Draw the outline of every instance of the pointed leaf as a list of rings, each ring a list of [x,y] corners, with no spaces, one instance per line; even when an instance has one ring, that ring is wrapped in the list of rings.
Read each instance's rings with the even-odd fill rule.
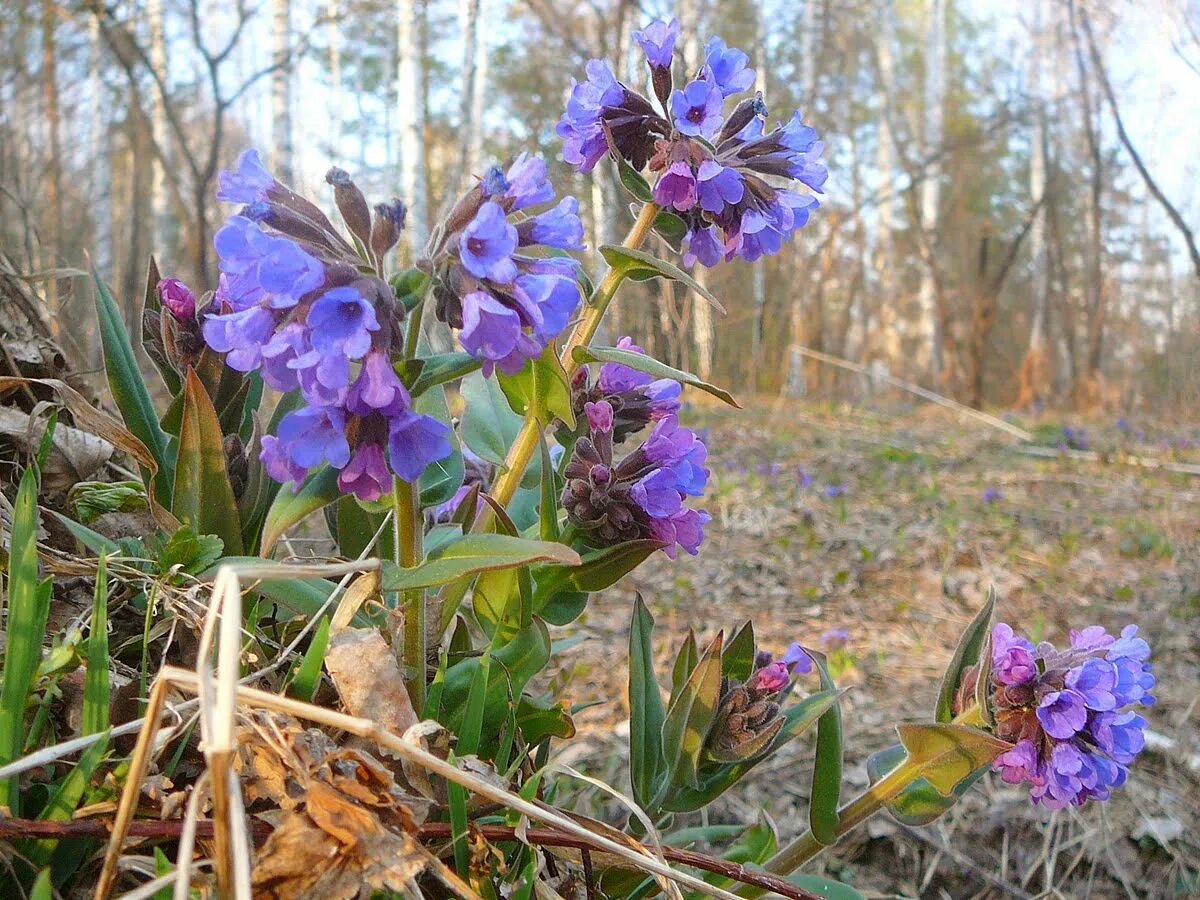
[[[436,354],[425,358],[423,367],[409,388],[410,395],[415,398],[432,388],[458,379],[478,370],[483,363],[470,354],[462,350],[443,354]]]
[[[994,588],[990,588],[985,605],[974,618],[963,633],[943,676],[935,709],[935,720],[943,723],[950,722],[953,718],[953,700],[961,682],[965,670],[979,661],[980,652],[990,635],[992,617],[996,600]]]
[[[600,362],[609,362],[618,363],[653,376],[672,380],[695,387],[708,393],[733,407],[740,408],[739,404],[728,391],[703,381],[691,373],[671,367],[646,354],[610,347],[576,347],[573,352],[574,359],[579,363]]]
[[[910,724],[897,725],[900,741],[908,755],[905,765],[916,767],[924,779],[945,796],[949,796],[958,784],[975,773],[980,767],[988,765],[999,755],[1009,749],[1012,745],[983,731],[965,726],[949,724]]]
[[[609,265],[636,280],[647,280],[658,277],[663,277],[681,283],[697,293],[706,300],[719,312],[725,314],[725,308],[710,291],[682,269],[645,251],[614,245],[604,245],[599,248],[602,255]]]
[[[92,734],[107,730],[109,726],[110,706],[109,642],[108,637],[108,589],[107,556],[101,553],[98,560],[92,611],[87,648],[87,658],[84,688],[82,724],[83,734]]]
[[[664,757],[668,762],[667,795],[674,786],[699,787],[698,775],[700,758],[704,745],[713,726],[720,697],[722,635],[718,633],[676,696],[672,698],[662,729],[662,742]]]
[[[524,416],[532,404],[535,418],[547,425],[554,417],[561,419],[569,429],[574,429],[575,422],[568,379],[553,344],[548,344],[540,355],[532,359],[517,373],[510,376],[498,371],[496,378],[513,411]]]
[[[241,528],[235,500],[227,472],[222,431],[211,401],[194,370],[188,370],[184,387],[184,406],[172,499],[172,511],[182,522],[192,525],[198,534],[214,534],[222,539],[227,553],[236,555],[242,552]]]
[[[967,790],[989,770],[990,765],[984,765],[954,786],[949,797],[943,795],[924,777],[917,778],[903,789],[897,797],[887,803],[888,813],[899,822],[915,827],[930,824],[950,809]],[[871,754],[867,761],[867,771],[872,785],[905,761],[907,754],[900,743]]]
[[[644,807],[651,801],[664,764],[663,757],[662,732],[665,715],[660,688],[655,674],[652,637],[655,622],[639,593],[636,598],[629,636],[629,680],[628,689],[630,712],[630,760],[631,780],[634,798]]]
[[[810,830],[819,842],[827,846],[837,841],[836,832],[842,775],[843,753],[842,721],[840,705],[834,703],[818,720],[809,815]],[[805,649],[818,669],[822,690],[836,691],[836,687],[830,675],[824,654]]]
[[[671,695],[672,703],[696,666],[699,656],[697,644],[694,631],[690,629],[675,659],[672,670],[672,686]]]
[[[506,455],[522,426],[522,419],[511,410],[507,398],[495,379],[485,379],[477,372],[463,379],[461,393],[465,406],[461,419],[460,434],[464,443],[479,456],[503,468]]]
[[[550,564],[536,567],[534,571],[535,589],[535,611],[547,604],[558,594],[565,591],[592,592],[606,589],[637,567],[651,554],[665,545],[660,542],[651,540],[638,540],[584,553],[578,566],[567,566]]]
[[[636,199],[644,203],[653,202],[653,192],[644,176],[632,167],[619,152],[613,154],[617,164],[619,177],[622,184]]]
[[[151,453],[163,475],[156,479],[156,493],[161,503],[168,505],[172,462],[169,457],[167,436],[159,424],[158,417],[139,366],[121,313],[109,290],[97,273],[93,271],[93,279],[96,289],[95,298],[108,383],[115,403],[127,427]]]
[[[429,557],[420,565],[410,568],[401,568],[389,563],[384,564],[382,587],[383,591],[400,591],[446,584],[468,575],[495,569],[505,569],[541,561],[552,561],[565,565],[578,564],[580,560],[574,550],[559,543],[538,541],[498,534],[471,534],[453,542]]]
[[[753,672],[756,654],[754,629],[751,621],[747,621],[736,633],[729,643],[723,655],[722,666],[723,675],[734,680],[745,682]]]
[[[539,433],[539,454],[541,462],[541,471],[539,509],[539,533],[542,540],[558,541],[560,536],[558,516],[559,512],[559,493],[560,481],[556,475],[550,456],[544,433]]]

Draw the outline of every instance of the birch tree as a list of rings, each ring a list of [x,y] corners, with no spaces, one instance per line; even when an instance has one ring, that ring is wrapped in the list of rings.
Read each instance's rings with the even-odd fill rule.
[[[271,103],[272,129],[271,163],[278,178],[288,184],[295,184],[295,167],[292,113],[291,7],[290,0],[272,0],[272,48]]]
[[[112,240],[111,161],[107,120],[105,114],[105,87],[103,81],[103,47],[98,22],[93,18],[88,22],[89,44],[88,79],[89,115],[88,133],[91,182],[89,193],[91,198],[93,227],[92,246],[92,258],[97,271],[105,278],[112,279]]]
[[[147,0],[146,11],[149,33],[149,63],[156,81],[164,85],[164,91],[155,91],[152,96],[150,117],[152,138],[156,146],[167,152],[169,140],[165,97],[171,86],[165,32],[165,17],[162,0]],[[151,162],[151,193],[152,245],[161,263],[167,263],[169,256],[168,235],[170,223],[170,212],[166,179],[167,160],[155,155]]]
[[[927,162],[920,190],[919,225],[923,234],[922,246],[925,260],[918,291],[916,313],[912,321],[916,350],[915,359],[917,370],[939,380],[943,366],[940,317],[937,300],[937,255],[942,171],[941,152],[943,136],[946,55],[945,36],[946,8],[949,0],[928,0],[926,15],[922,158]]]
[[[895,13],[892,0],[881,0],[879,7],[879,25],[876,50],[878,73],[876,84],[876,103],[879,111],[876,153],[876,166],[879,177],[878,229],[875,256],[878,281],[878,305],[873,354],[889,368],[894,367],[900,359],[900,323],[898,314],[897,271],[894,231],[896,223],[896,196],[894,184],[896,165],[895,137],[892,127],[892,106],[889,92],[895,80],[894,52],[895,42]]]
[[[398,61],[397,84],[399,123],[401,182],[404,200],[408,205],[407,229],[412,258],[419,256],[424,249],[428,235],[429,221],[424,133],[426,128],[427,100],[425,79],[424,38],[426,11],[424,0],[398,0],[397,9],[398,20],[397,41]]]
[[[715,349],[715,339],[712,307],[701,297],[695,294],[687,299],[692,309],[691,324],[696,357],[695,362],[697,374],[706,381],[711,378]],[[684,62],[688,72],[694,71],[700,63],[703,49],[700,43],[700,37],[703,17],[702,0],[687,0],[680,7],[681,32],[684,38],[683,49]],[[697,265],[693,274],[698,284],[708,287],[708,270],[702,265]]]

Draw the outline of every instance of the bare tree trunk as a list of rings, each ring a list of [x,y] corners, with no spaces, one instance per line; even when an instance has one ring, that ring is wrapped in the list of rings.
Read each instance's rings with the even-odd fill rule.
[[[895,174],[896,162],[895,139],[891,129],[890,92],[894,79],[895,16],[892,0],[882,0],[879,11],[880,25],[877,51],[879,75],[877,98],[880,111],[876,163],[880,176],[882,194],[879,205],[879,227],[876,257],[879,286],[878,310],[873,351],[889,368],[895,367],[901,356],[894,233],[896,214]]]
[[[272,0],[272,41],[274,70],[271,75],[272,165],[277,177],[286,184],[295,185],[295,165],[292,111],[291,18],[291,0]]]
[[[757,393],[762,353],[762,341],[763,321],[766,299],[766,258],[761,258],[753,264],[752,283],[751,351],[748,363],[748,393],[752,394]],[[756,26],[756,36],[753,55],[753,62],[756,74],[755,89],[767,95],[766,77],[767,33],[765,1],[757,11]]]
[[[929,160],[921,185],[920,198],[920,226],[925,236],[926,265],[922,273],[917,300],[917,313],[913,323],[916,346],[915,360],[918,371],[930,374],[936,383],[940,378],[943,367],[941,326],[937,303],[936,274],[942,166],[940,154],[943,137],[946,56],[945,39],[945,25],[948,0],[928,0],[925,43],[923,159]]]
[[[800,397],[806,393],[805,359],[800,348],[806,344],[805,323],[806,308],[805,299],[806,287],[799,272],[790,287],[790,335],[788,349],[786,375],[782,392],[788,397]],[[800,41],[801,93],[805,104],[810,111],[815,103],[817,79],[816,60],[816,36],[818,27],[817,0],[803,0]]]
[[[327,112],[330,123],[330,157],[337,158],[340,154],[340,146],[344,124],[344,118],[342,107],[344,90],[342,64],[342,52],[343,34],[341,18],[343,14],[338,0],[329,0],[327,7],[329,18],[329,33],[328,62],[330,75],[329,104]]]
[[[62,171],[61,167],[62,155],[60,131],[60,113],[57,68],[56,16],[57,4],[50,0],[43,0],[42,13],[42,59],[41,78],[49,157],[46,162],[46,208],[48,212],[45,223],[41,257],[43,269],[58,267],[61,255],[61,240],[63,221],[63,208],[61,188]],[[57,279],[51,278],[45,282],[46,300],[49,308],[55,313],[54,324],[57,333],[60,309],[60,302]]]
[[[91,242],[92,261],[101,277],[111,281],[113,274],[111,183],[111,162],[107,120],[104,111],[106,107],[102,74],[103,48],[98,22],[94,17],[89,20],[89,98],[90,106],[89,129],[89,150],[91,179],[90,192],[94,229]]]
[[[490,69],[490,47],[489,32],[484,27],[477,27],[477,43],[475,55],[475,76],[472,91],[472,121],[474,126],[467,135],[467,164],[466,169],[469,174],[482,170],[483,164],[484,124],[483,120]],[[481,23],[489,22],[492,9],[492,0],[476,0],[478,7],[477,17]]]
[[[424,36],[426,12],[424,0],[398,0],[398,68],[397,89],[400,118],[400,148],[401,182],[405,200],[408,205],[408,231],[412,259],[416,258],[424,251],[429,229],[426,162],[424,149],[427,106],[425,78]]]
[[[170,251],[168,235],[170,220],[166,181],[166,160],[155,155],[152,159],[151,186],[151,243],[160,263],[168,263]],[[168,85],[170,77],[165,36],[165,26],[162,0],[147,0],[146,12],[149,28],[149,61],[155,77],[164,85]],[[167,116],[163,92],[156,89],[153,93],[150,115],[152,135],[156,146],[165,153],[169,142]]]
[[[477,133],[480,127],[479,118],[482,114],[482,94],[478,89],[481,57],[487,57],[481,25],[481,0],[460,0],[460,30],[463,47],[463,64],[459,116],[459,132],[462,143],[458,174],[449,186],[452,193],[456,193],[463,181],[472,175],[483,174],[478,171],[479,144]]]

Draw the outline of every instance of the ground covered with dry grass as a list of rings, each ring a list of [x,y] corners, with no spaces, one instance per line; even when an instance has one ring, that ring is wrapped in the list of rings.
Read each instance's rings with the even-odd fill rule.
[[[1109,802],[1055,813],[1030,805],[1025,791],[988,777],[938,824],[914,830],[880,818],[817,860],[815,868],[849,882],[870,897],[1179,897],[1200,895],[1200,742],[1197,737],[1200,649],[1200,477],[1116,462],[1125,453],[1190,464],[1200,461],[1198,430],[1121,421],[1087,423],[1083,431],[1052,418],[1024,422],[1048,448],[1099,450],[1101,461],[1030,456],[1002,432],[930,407],[888,414],[856,408],[763,404],[744,411],[693,409],[690,419],[709,426],[713,475],[706,503],[714,519],[700,557],[647,565],[597,599],[570,632],[583,640],[561,656],[561,694],[575,704],[595,704],[575,716],[583,738],[569,760],[624,784],[625,723],[624,641],[634,591],[641,592],[658,618],[661,664],[665,667],[690,627],[705,637],[752,617],[762,645],[779,651],[796,638],[819,647],[825,631],[841,628],[850,634],[844,650],[833,656],[840,683],[852,687],[843,700],[847,732],[846,793],[866,785],[865,757],[894,741],[893,723],[930,717],[940,675],[959,633],[995,586],[999,617],[1036,638],[1065,642],[1070,628],[1098,622],[1114,630],[1136,621],[1154,649],[1159,701],[1147,714],[1152,740],[1124,788]],[[763,766],[715,807],[709,822],[772,817],[785,838],[803,830],[813,747],[803,739]],[[597,795],[595,808],[618,817],[621,812]]]

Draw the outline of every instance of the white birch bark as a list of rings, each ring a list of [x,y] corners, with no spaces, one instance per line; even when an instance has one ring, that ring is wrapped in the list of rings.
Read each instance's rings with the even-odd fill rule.
[[[342,27],[341,18],[342,12],[338,0],[330,0],[327,7],[329,18],[329,36],[328,59],[330,82],[327,113],[331,126],[330,157],[337,158],[340,154],[340,145],[343,131],[344,119],[342,108],[344,90],[342,66]]]
[[[1043,67],[1045,52],[1046,0],[1035,0],[1033,7],[1033,20],[1031,28],[1032,50],[1029,63],[1029,92],[1034,111],[1030,137],[1031,144],[1029,186],[1031,203],[1038,207],[1031,226],[1029,238],[1032,263],[1033,307],[1031,317],[1029,352],[1034,353],[1045,353],[1047,319],[1049,300],[1049,279],[1046,237],[1046,214],[1042,200],[1045,194],[1047,174],[1046,143],[1046,118],[1043,92],[1044,78]]]
[[[879,360],[890,369],[898,364],[901,352],[899,325],[894,231],[896,222],[896,151],[891,119],[893,113],[890,94],[894,81],[895,14],[892,0],[882,0],[879,10],[880,22],[877,52],[879,73],[877,92],[879,120],[876,154],[880,196],[876,255],[879,290],[874,352]]]
[[[428,209],[424,136],[427,104],[423,36],[426,10],[424,0],[397,0],[398,27],[397,34],[398,47],[397,87],[399,122],[401,181],[404,199],[409,209],[407,229],[412,259],[417,258],[423,252],[428,234]]]
[[[151,187],[152,249],[161,265],[169,254],[168,233],[170,224],[166,180],[167,159],[156,155],[152,162]],[[149,54],[151,66],[157,78],[166,88],[171,83],[166,46],[164,13],[162,0],[148,0],[146,10],[149,28]],[[151,120],[151,131],[153,139],[161,154],[168,154],[169,134],[163,91],[156,89],[152,91]]]
[[[295,185],[294,158],[294,144],[292,114],[291,0],[272,0],[272,62],[275,67],[271,75],[271,102],[272,132],[271,165],[277,178],[289,185]]]
[[[463,46],[463,64],[459,114],[459,132],[462,143],[457,185],[450,186],[455,190],[465,182],[469,183],[470,175],[483,174],[478,171],[479,142],[477,135],[480,129],[479,117],[482,113],[482,93],[478,91],[480,56],[487,56],[483,44],[483,30],[480,26],[482,0],[461,0],[459,14],[460,33]]]
[[[935,281],[936,249],[938,238],[942,164],[939,156],[943,140],[946,53],[945,42],[946,7],[949,0],[930,0],[927,5],[922,158],[926,163],[920,194],[920,226],[924,233],[927,258],[919,286],[914,331],[916,342],[916,361],[918,370],[939,378],[943,367],[942,350]]]

